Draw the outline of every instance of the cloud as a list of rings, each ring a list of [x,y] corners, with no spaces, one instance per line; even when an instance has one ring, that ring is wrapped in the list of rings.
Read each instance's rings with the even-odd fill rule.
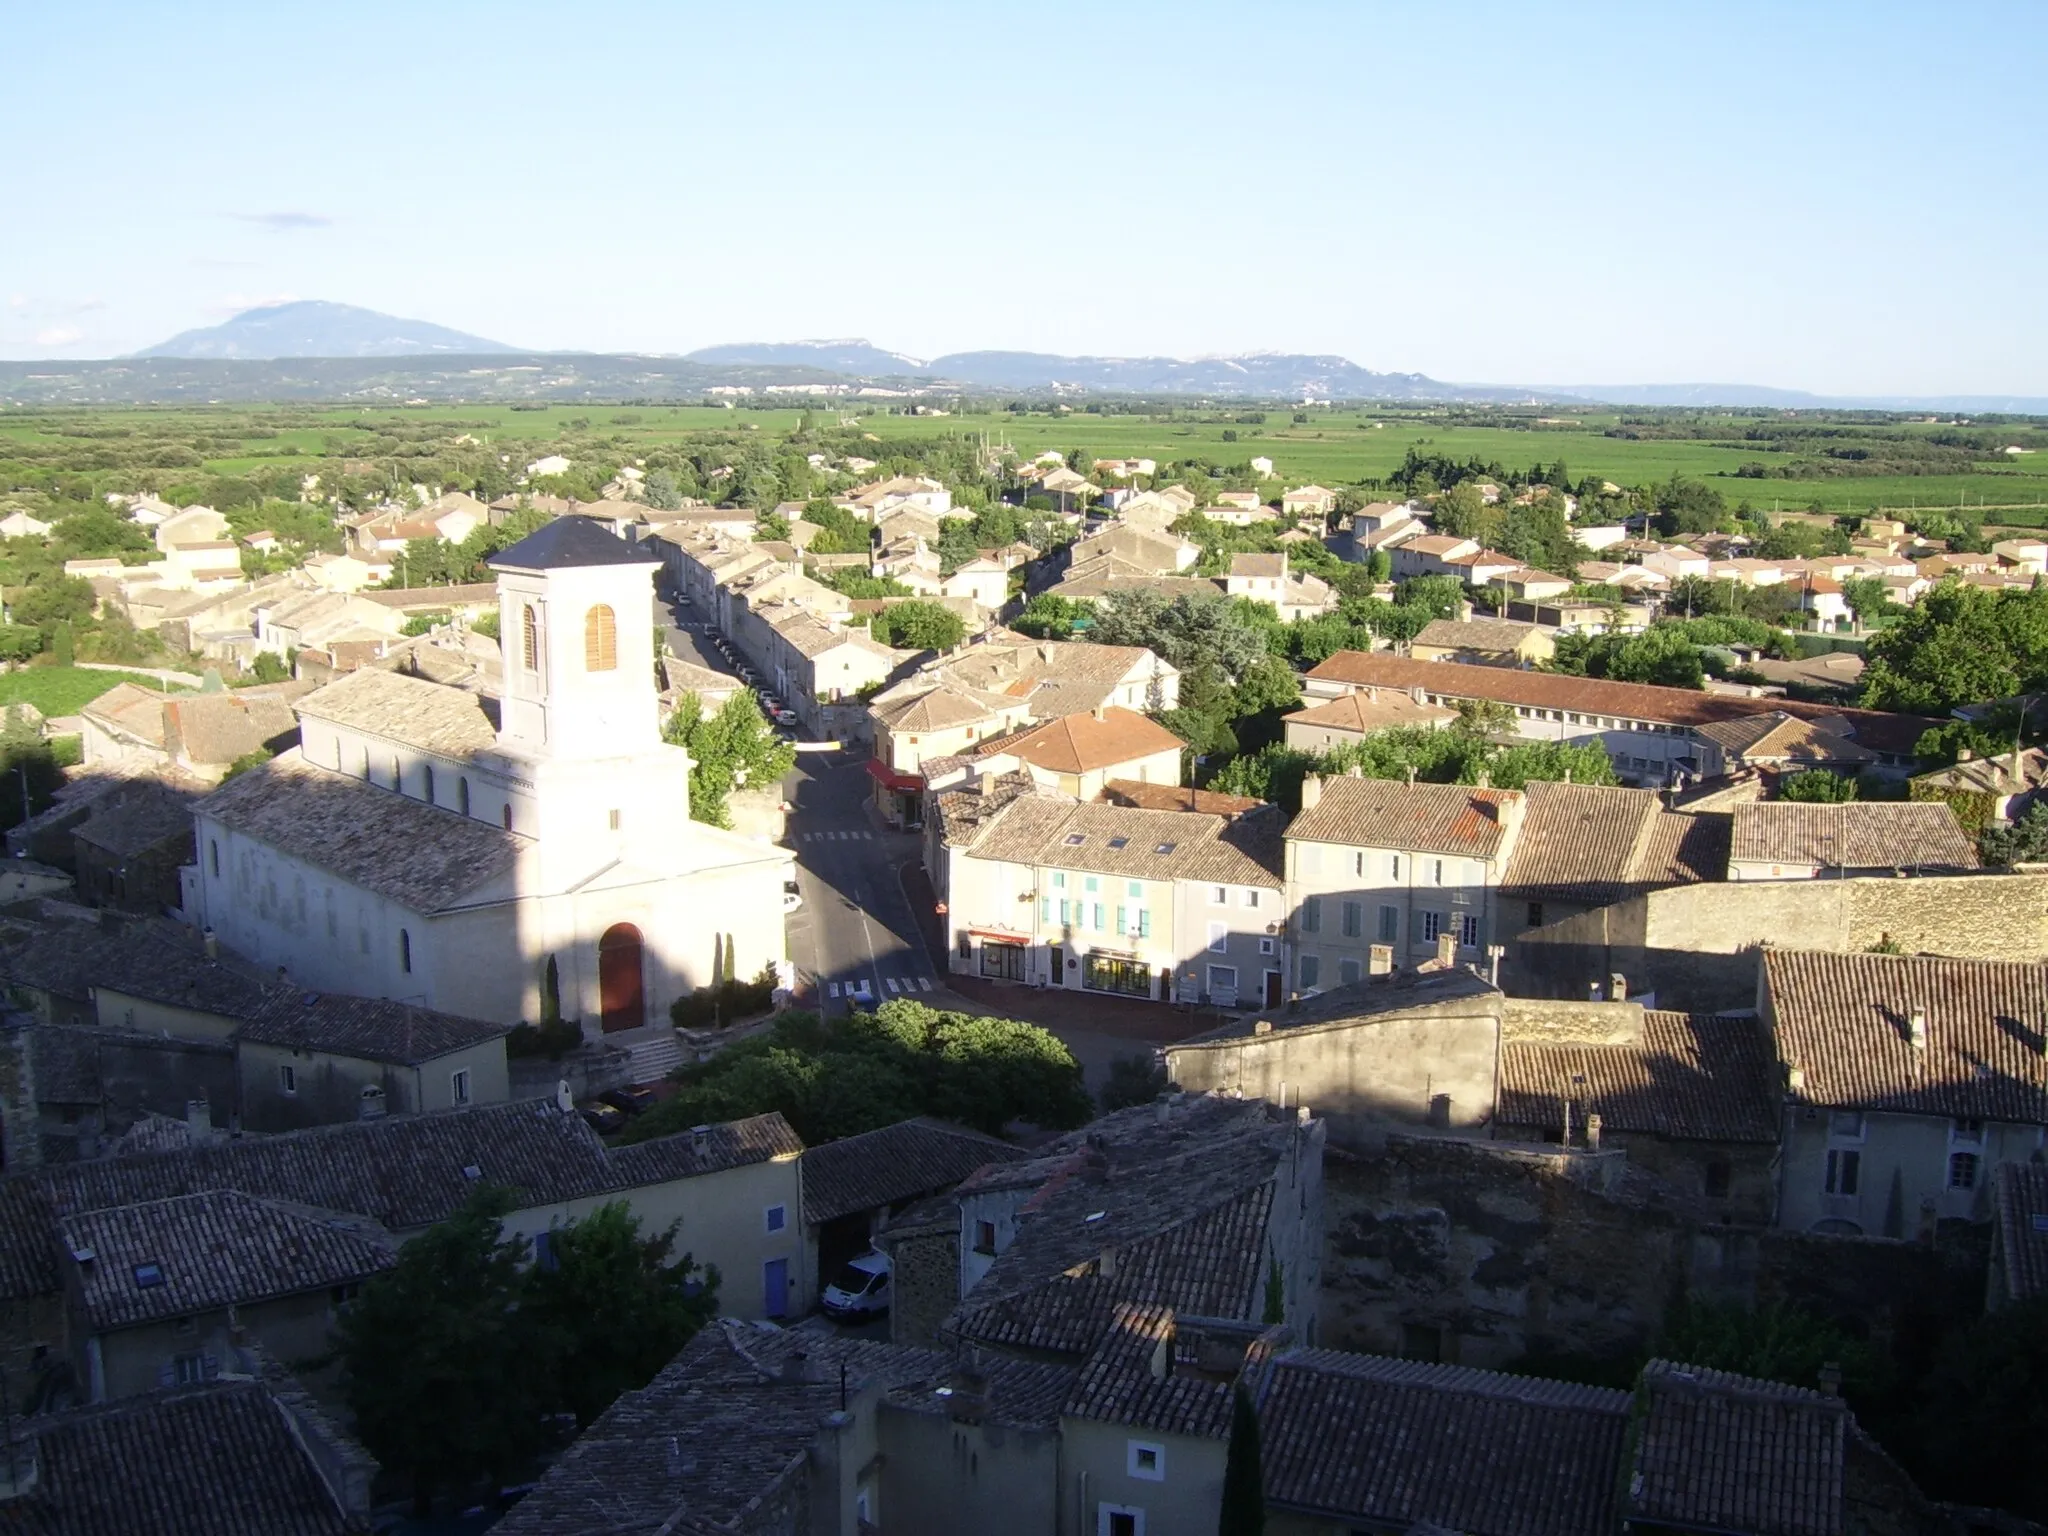
[[[330,227],[334,221],[330,216],[305,211],[282,210],[251,213],[235,213],[230,216],[243,222],[255,224],[277,232],[285,232]]]
[[[208,313],[224,318],[229,318],[254,309],[260,309],[297,301],[300,295],[290,292],[256,295],[237,293],[223,295],[219,301],[205,307]]]
[[[256,261],[197,257],[191,259],[191,264],[196,267],[210,269],[245,269],[258,267],[263,264]]]
[[[29,300],[26,295],[19,293],[13,293],[8,300],[8,308],[18,310],[28,307]]]
[[[68,306],[68,312],[74,314],[80,314],[104,310],[107,306],[107,302],[102,298],[94,297],[78,301]]]
[[[84,332],[74,327],[59,326],[46,328],[35,333],[34,341],[37,346],[66,346],[83,339]]]

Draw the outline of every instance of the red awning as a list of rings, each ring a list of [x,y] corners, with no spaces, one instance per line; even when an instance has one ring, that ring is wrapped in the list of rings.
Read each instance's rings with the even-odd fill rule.
[[[972,936],[988,942],[1018,946],[1028,945],[1031,941],[1029,936],[1006,932],[972,928],[966,931]]]
[[[875,779],[892,790],[907,793],[921,793],[926,785],[921,775],[896,772],[880,759],[871,757],[866,764],[867,771]]]

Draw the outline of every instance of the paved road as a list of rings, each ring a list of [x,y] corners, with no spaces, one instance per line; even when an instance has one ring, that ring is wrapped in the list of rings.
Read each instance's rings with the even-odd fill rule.
[[[805,904],[789,921],[791,952],[804,983],[815,988],[816,1005],[828,1013],[846,1010],[864,984],[868,1002],[881,1002],[893,996],[927,997],[937,992],[944,979],[927,954],[899,880],[898,866],[915,851],[914,838],[877,829],[867,812],[871,781],[860,761],[835,753],[804,753],[785,786],[792,805],[787,841],[797,853],[799,885]]]

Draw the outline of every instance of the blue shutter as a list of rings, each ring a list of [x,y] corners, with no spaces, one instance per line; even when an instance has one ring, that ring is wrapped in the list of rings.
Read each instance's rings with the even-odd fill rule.
[[[1125,906],[1119,904],[1116,909],[1116,926],[1115,930],[1119,935],[1128,932],[1127,911]]]
[[[1139,935],[1142,939],[1150,937],[1150,929],[1149,910],[1141,909],[1138,914]]]

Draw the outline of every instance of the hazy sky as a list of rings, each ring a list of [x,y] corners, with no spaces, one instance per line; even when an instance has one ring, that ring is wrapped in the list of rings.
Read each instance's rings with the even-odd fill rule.
[[[1731,380],[1844,393],[2048,391],[2048,4],[2040,3],[1324,3],[898,3],[260,4],[12,0],[0,123],[0,356],[108,357],[285,296],[346,301],[531,347],[678,352],[722,341],[861,336],[920,357],[975,348],[1188,355],[1258,349],[1337,352],[1371,368],[1521,384]]]

